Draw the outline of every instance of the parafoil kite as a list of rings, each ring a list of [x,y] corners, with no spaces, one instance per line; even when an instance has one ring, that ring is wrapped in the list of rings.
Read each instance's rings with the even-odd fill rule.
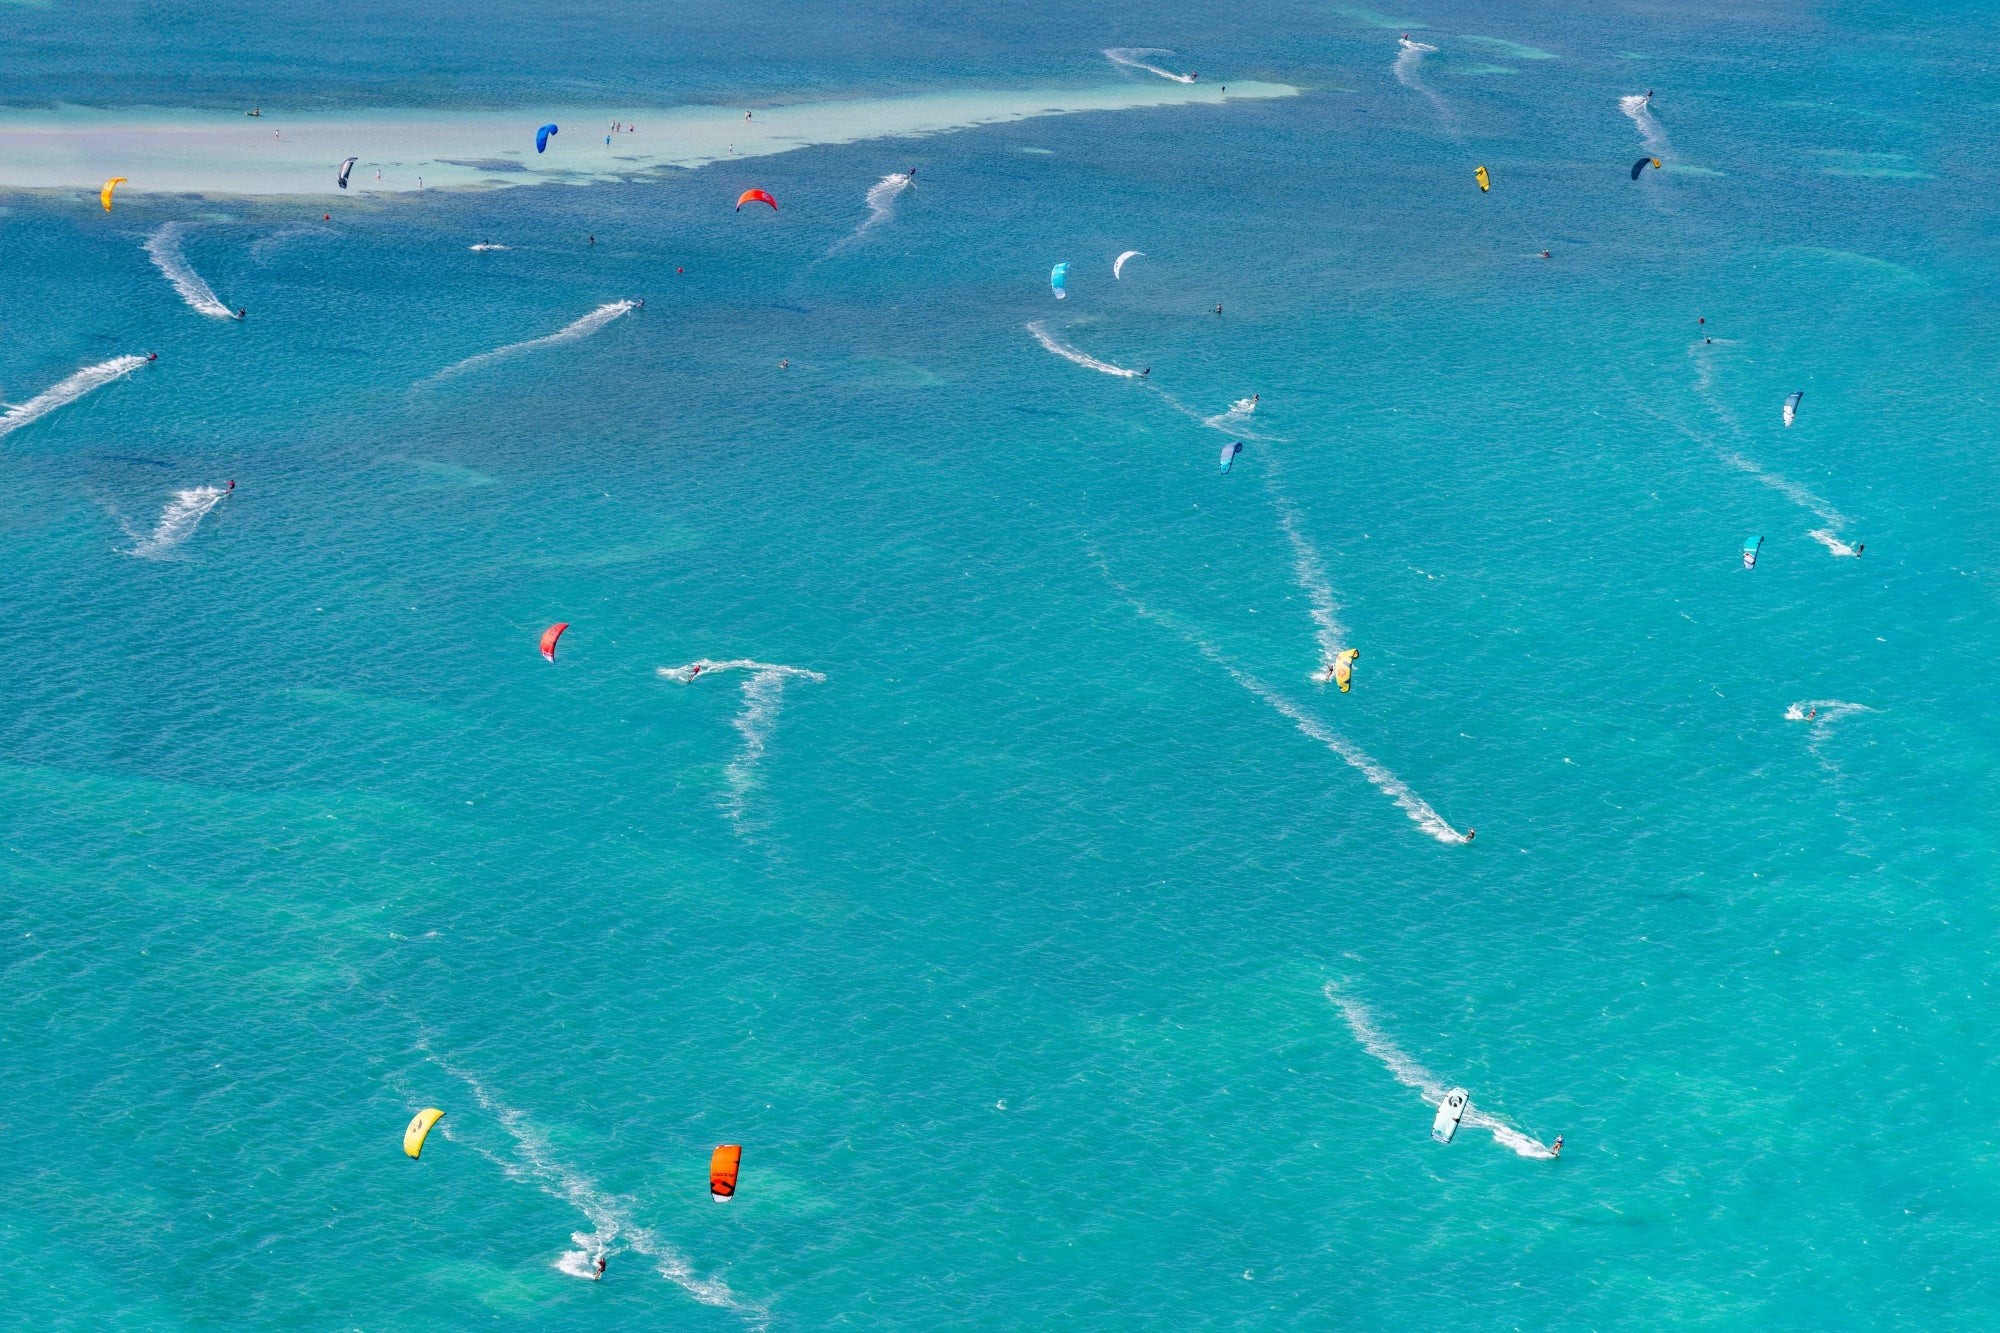
[[[1066,299],[1066,278],[1069,264],[1065,262],[1054,266],[1051,273],[1050,284],[1055,297],[1059,300]]]
[[[417,1112],[407,1127],[403,1142],[404,1151],[412,1159],[418,1159],[427,1136],[431,1129],[444,1114],[442,1110],[435,1108],[426,1108]]]
[[[748,202],[762,202],[768,204],[774,211],[778,211],[778,206],[773,196],[761,189],[751,189],[744,192],[736,202],[735,208],[738,212]]]
[[[1655,169],[1661,169],[1662,164],[1658,157],[1641,157],[1631,168],[1631,179],[1637,180],[1645,168],[1649,165]]]
[[[337,177],[337,186],[343,190],[348,188],[349,175],[358,158],[351,156],[343,161],[338,170]]]
[[[540,642],[540,653],[550,662],[554,662],[557,642],[568,627],[568,622],[561,622],[552,625],[545,630]]]
[[[1351,688],[1352,672],[1352,665],[1359,655],[1358,650],[1349,648],[1337,653],[1331,668],[1332,677],[1341,692],[1349,692]]]
[[[1114,280],[1122,280],[1122,267],[1130,258],[1141,257],[1144,253],[1134,250],[1128,250],[1117,257],[1114,263]]]
[[[536,134],[536,145],[538,154],[545,152],[549,137],[558,133],[558,126],[553,122],[540,127]]]
[[[1475,178],[1482,192],[1490,190],[1490,179],[1487,169],[1481,165],[1475,168]]]
[[[1789,395],[1786,399],[1783,406],[1783,422],[1786,427],[1790,427],[1794,422],[1797,410],[1803,398],[1802,390]]]
[[[722,1145],[715,1148],[711,1158],[710,1177],[711,1197],[718,1202],[726,1202],[735,1195],[742,1152],[741,1145]]]
[[[102,187],[100,196],[103,207],[106,212],[111,212],[114,190],[117,185],[126,182],[127,178],[121,177],[115,177],[106,180]]]

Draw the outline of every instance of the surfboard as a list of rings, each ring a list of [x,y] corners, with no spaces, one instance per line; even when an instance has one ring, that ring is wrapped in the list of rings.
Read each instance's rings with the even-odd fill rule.
[[[1464,1088],[1454,1088],[1447,1093],[1437,1112],[1432,1129],[1432,1138],[1441,1143],[1449,1143],[1456,1132],[1470,1096]]]

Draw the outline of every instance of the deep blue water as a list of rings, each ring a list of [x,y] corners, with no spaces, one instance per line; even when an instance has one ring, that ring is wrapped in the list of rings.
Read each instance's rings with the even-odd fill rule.
[[[0,692],[0,1115],[8,1303],[37,1328],[1402,1328],[1988,1328],[2000,1313],[1990,1116],[1995,653],[1990,15],[1774,6],[1689,15],[1527,5],[1364,18],[1307,6],[1134,10],[773,7],[693,19],[621,11],[210,8],[177,24],[61,4],[0,9],[21,56],[10,104],[356,107],[715,101],[1117,80],[1102,46],[1173,47],[1177,68],[1297,84],[1299,99],[1046,119],[917,140],[821,148],[622,185],[319,202],[14,196],[0,219],[0,398],[17,405],[83,367],[153,350],[160,360],[2,437]],[[1423,1091],[1448,1085],[1560,1161],[1520,1155],[1474,1125],[1436,1146]],[[187,260],[243,324],[192,311],[141,246],[178,219]],[[1316,590],[1361,656],[1350,695],[1317,684]],[[432,380],[446,368],[643,296],[598,332]],[[1643,138],[1618,99],[1653,87],[1667,170],[1626,178]],[[746,1145],[740,1198],[712,1205],[702,1167],[717,1142]],[[825,676],[658,677],[698,658],[757,660]],[[160,526],[182,490],[239,484],[187,530]],[[920,178],[865,235],[867,188],[914,163]],[[448,1111],[418,1164],[397,1143],[420,1105]],[[1475,842],[1441,841],[1394,802],[1402,788]],[[1148,379],[1101,374],[1043,350],[1029,322],[1073,349]],[[586,1285],[555,1265],[602,1244],[608,1279]],[[772,218],[727,209],[752,184],[787,201]],[[1439,49],[1396,80],[1398,30]],[[552,621],[572,623],[553,667],[534,648]]]

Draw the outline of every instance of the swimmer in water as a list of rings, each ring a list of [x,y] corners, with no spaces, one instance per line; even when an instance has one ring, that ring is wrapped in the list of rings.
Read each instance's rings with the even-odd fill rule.
[[[789,358],[781,359],[779,366],[780,369],[786,369],[789,365]]]
[[[1213,313],[1219,316],[1223,313],[1223,307],[1219,303],[1214,309]]]

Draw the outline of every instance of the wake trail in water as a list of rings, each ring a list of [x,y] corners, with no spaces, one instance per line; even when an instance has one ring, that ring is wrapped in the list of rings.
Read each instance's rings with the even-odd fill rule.
[[[699,676],[732,670],[746,670],[752,673],[742,686],[743,708],[731,722],[742,738],[742,747],[724,771],[729,790],[723,812],[732,820],[742,820],[749,797],[759,784],[759,767],[780,712],[786,680],[796,677],[823,684],[825,675],[810,670],[743,659],[721,662],[704,659],[678,668],[658,668],[657,675],[686,684]]]
[[[1703,439],[1719,461],[1746,474],[1817,516],[1827,526],[1810,534],[1834,555],[1853,555],[1854,551],[1838,538],[1837,531],[1849,522],[1837,509],[1806,487],[1760,466],[1745,455]],[[1745,436],[1739,419],[1712,391],[1715,348],[1734,345],[1731,341],[1712,342],[1704,339],[1692,343],[1689,349],[1697,370],[1694,392],[1715,418],[1740,440]]]
[[[147,364],[147,358],[134,355],[126,355],[80,370],[22,404],[10,406],[0,416],[0,437],[21,428],[101,387],[125,376]]]
[[[1338,1008],[1356,1040],[1401,1083],[1417,1091],[1426,1104],[1435,1107],[1443,1101],[1449,1089],[1428,1070],[1402,1050],[1377,1027],[1368,1009],[1345,995],[1330,981],[1322,990],[1327,999]],[[1532,1159],[1553,1159],[1555,1155],[1548,1147],[1498,1117],[1482,1111],[1468,1101],[1460,1125],[1487,1130],[1496,1141],[1522,1157]]]
[[[1650,111],[1650,97],[1642,95],[1627,95],[1620,98],[1619,105],[1620,111],[1632,120],[1642,136],[1644,146],[1651,156],[1661,156],[1669,147],[1666,133]]]
[[[530,1182],[544,1193],[577,1209],[595,1228],[593,1232],[572,1232],[571,1242],[580,1248],[562,1254],[553,1265],[570,1276],[591,1277],[593,1255],[610,1251],[622,1238],[623,1246],[654,1261],[658,1272],[704,1304],[734,1310],[760,1326],[769,1318],[766,1310],[737,1298],[720,1278],[700,1278],[688,1262],[656,1233],[632,1221],[632,1200],[606,1192],[588,1177],[558,1159],[546,1135],[521,1112],[505,1105],[475,1076],[425,1048],[426,1058],[469,1088],[480,1107],[495,1119],[514,1143],[513,1155],[502,1155],[454,1131],[448,1120],[444,1127],[448,1140],[466,1143],[512,1179]]]
[[[620,300],[603,305],[553,334],[509,345],[470,357],[443,370],[420,382],[417,387],[451,378],[531,351],[585,339],[637,307],[635,301]]]
[[[1324,565],[1316,548],[1300,529],[1297,512],[1293,504],[1272,486],[1272,502],[1278,514],[1281,526],[1293,549],[1295,581],[1308,596],[1320,654],[1320,671],[1324,671],[1346,645],[1347,632],[1337,619],[1338,610]]]
[[[1175,54],[1171,50],[1159,48],[1113,48],[1104,50],[1103,54],[1115,64],[1120,66],[1144,71],[1168,80],[1183,84],[1191,84],[1197,81],[1193,73],[1185,75],[1172,72],[1147,62],[1142,57]]]
[[[1430,101],[1448,131],[1457,137],[1455,117],[1446,101],[1426,84],[1420,74],[1425,55],[1437,52],[1439,48],[1404,37],[1399,39],[1399,53],[1393,67],[1394,75],[1400,84],[1421,94]]]
[[[1329,748],[1386,795],[1424,832],[1446,845],[1464,844],[1467,840],[1397,776],[1280,693],[1237,666],[1201,636],[1181,626],[1173,617],[1144,605],[1110,574],[1100,557],[1097,567],[1139,616],[1172,631],[1257,698],[1289,720],[1304,735]]]
[[[704,658],[678,667],[660,667],[655,671],[659,677],[685,684],[699,677],[734,670],[749,670],[760,674],[773,673],[782,677],[796,677],[823,684],[827,677],[820,672],[778,664],[769,664],[749,659],[715,660]]]
[[[894,202],[913,183],[907,173],[893,173],[884,176],[868,189],[864,199],[871,212],[852,232],[832,248],[836,251],[856,242],[877,226],[894,217]]]
[[[228,496],[228,490],[213,486],[202,486],[176,492],[164,509],[152,533],[140,540],[129,553],[135,557],[158,560],[165,558],[192,536],[202,519]]]
[[[1812,721],[1817,726],[1824,726],[1849,716],[1877,711],[1867,706],[1839,700],[1805,700],[1789,705],[1784,715],[1787,721]]]
[[[1073,363],[1105,374],[1132,379],[1142,378],[1141,373],[1103,361],[1082,352],[1048,332],[1045,321],[1032,321],[1026,325],[1027,329],[1046,350]]]
[[[235,311],[221,303],[207,283],[192,268],[183,253],[182,238],[187,229],[185,223],[167,222],[148,239],[144,247],[155,264],[190,308],[203,315],[220,319],[235,319]]]

